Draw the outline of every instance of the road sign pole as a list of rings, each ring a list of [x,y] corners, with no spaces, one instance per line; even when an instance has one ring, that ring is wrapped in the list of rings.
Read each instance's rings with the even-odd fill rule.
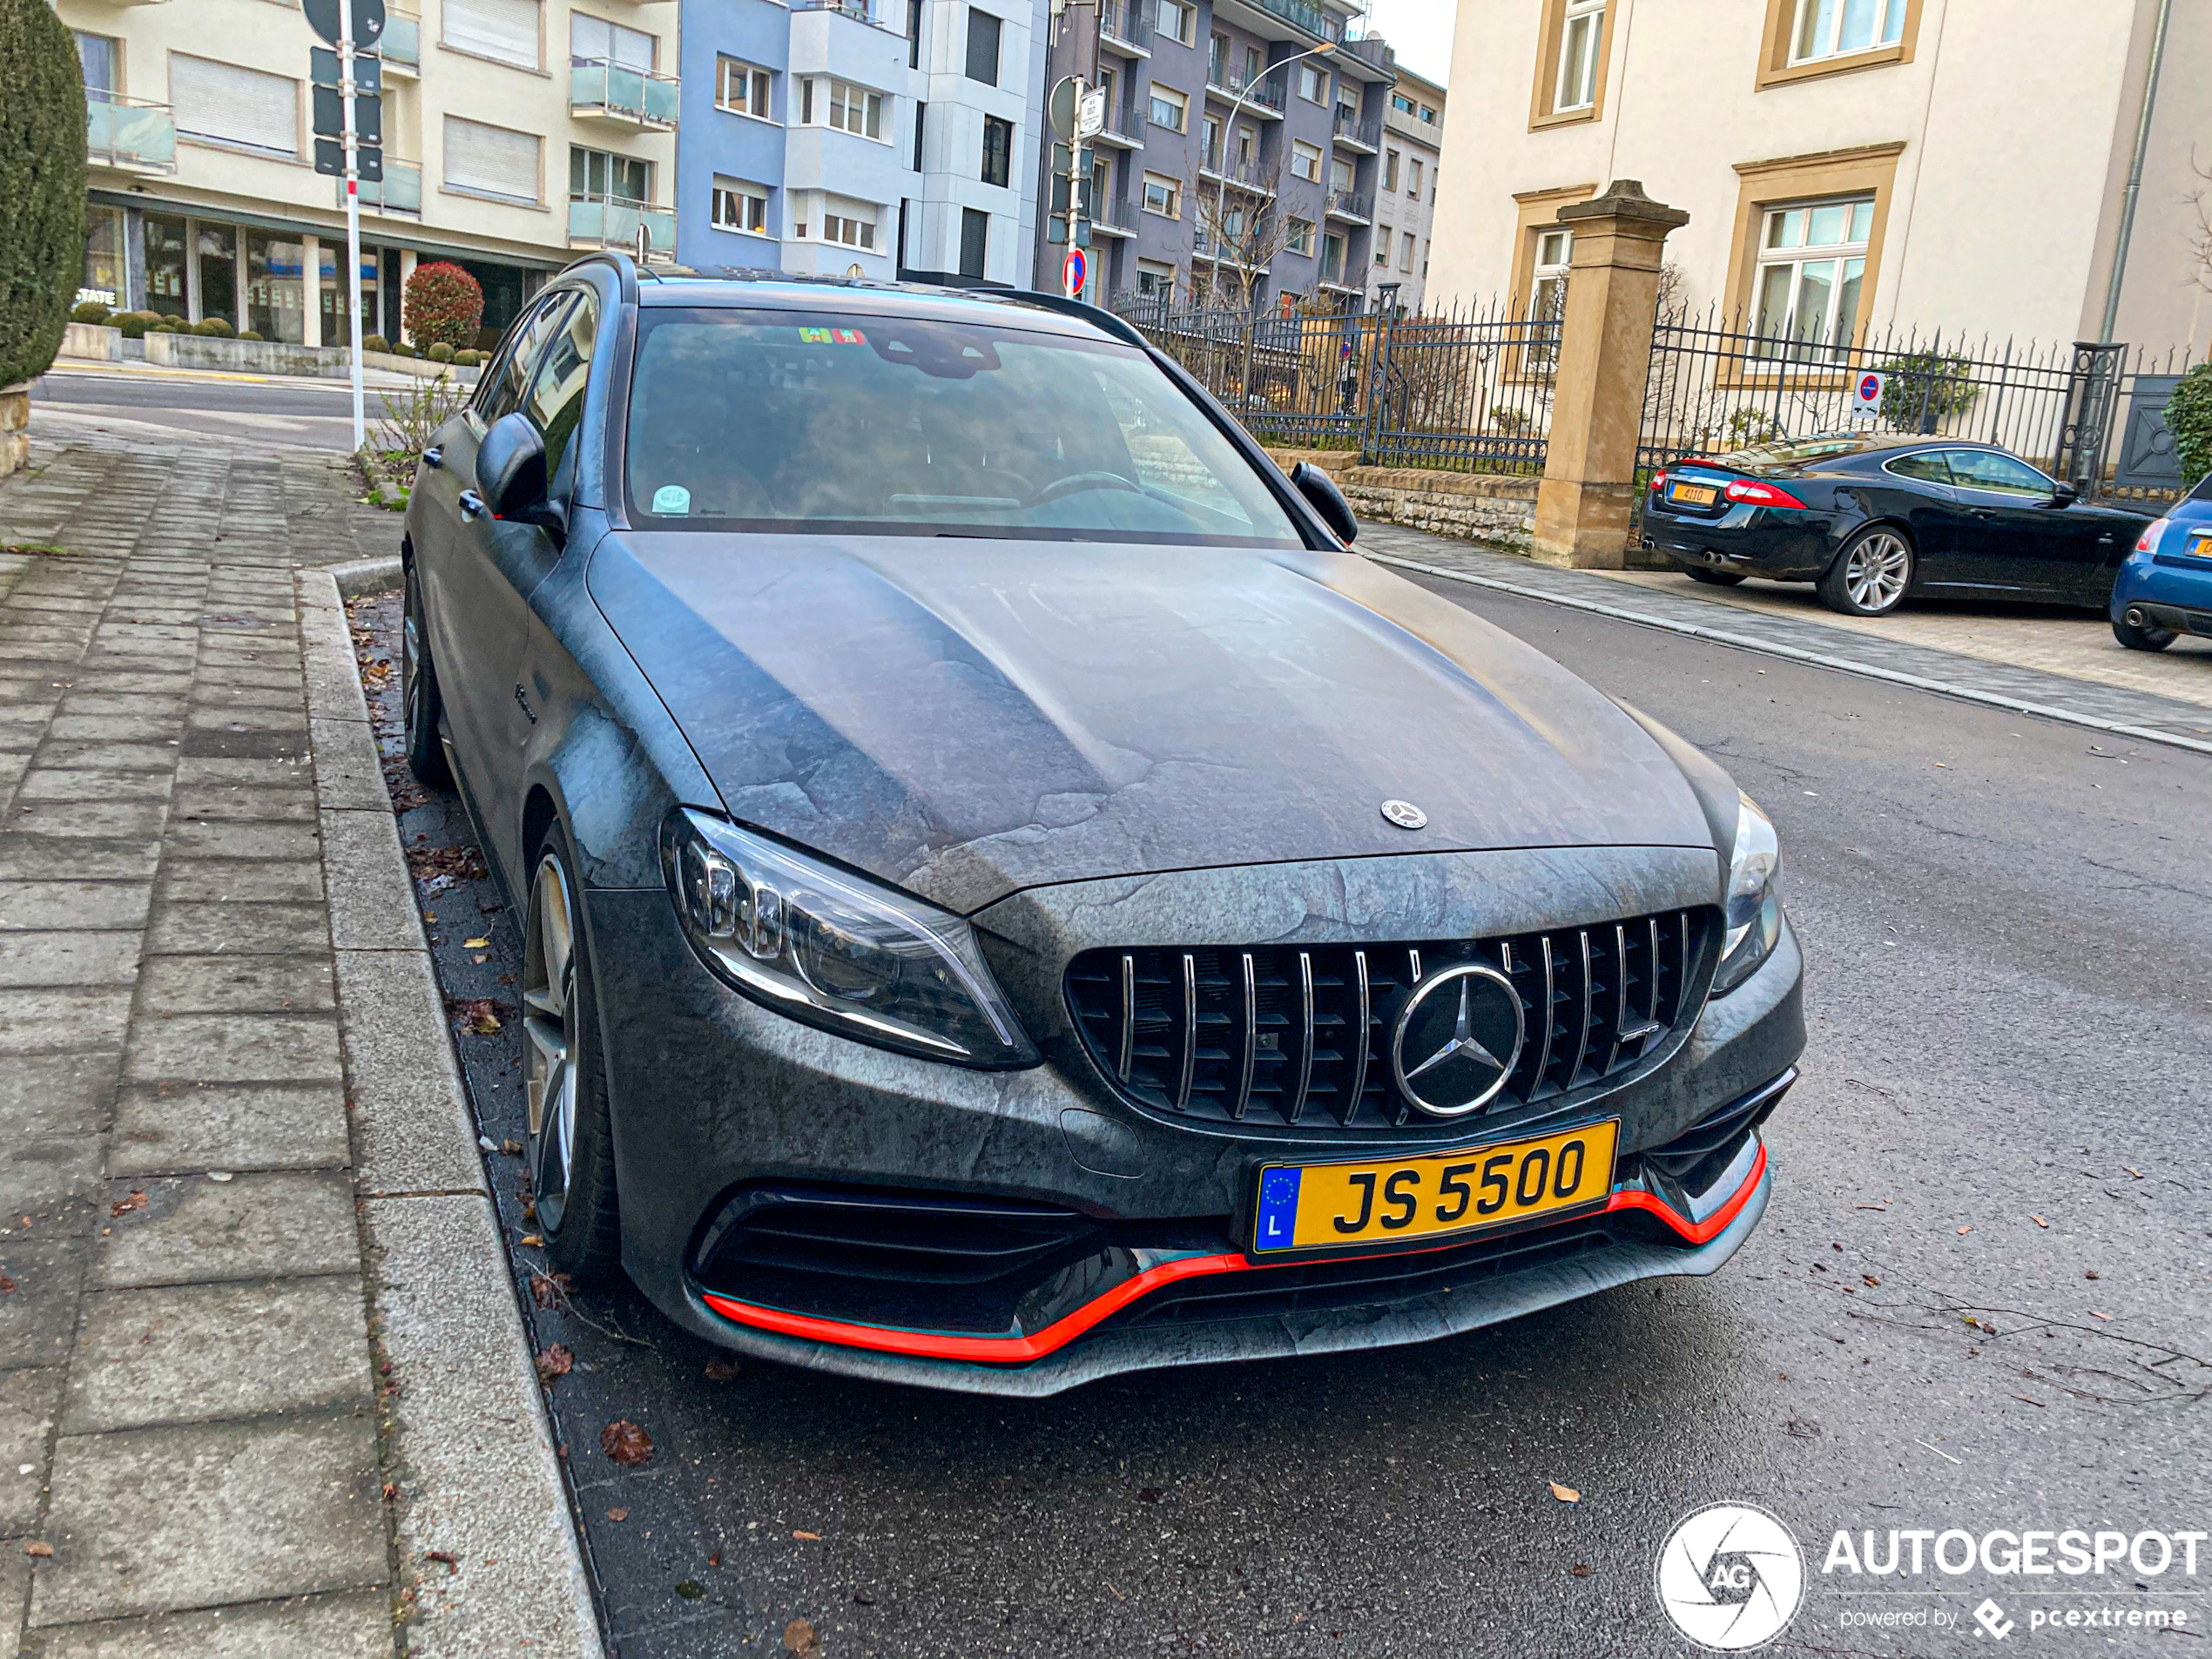
[[[338,54],[343,118],[344,185],[347,220],[347,266],[339,288],[349,320],[352,435],[356,453],[366,445],[360,276],[361,253],[358,192],[359,172],[354,50],[353,35],[354,0],[340,0]]]

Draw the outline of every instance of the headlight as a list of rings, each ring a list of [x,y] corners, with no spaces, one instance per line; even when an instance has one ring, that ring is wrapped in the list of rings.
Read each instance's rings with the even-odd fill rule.
[[[1739,814],[1731,857],[1726,901],[1726,927],[1720,964],[1710,995],[1724,995],[1750,976],[1772,951],[1780,934],[1781,914],[1776,883],[1780,860],[1777,837],[1770,820],[1750,798],[1739,791]]]
[[[660,841],[664,873],[685,933],[708,968],[735,988],[779,1012],[858,1040],[950,1062],[990,1069],[1036,1064],[1038,1056],[993,980],[968,922],[905,894],[824,865],[701,811],[679,807],[664,820]]]

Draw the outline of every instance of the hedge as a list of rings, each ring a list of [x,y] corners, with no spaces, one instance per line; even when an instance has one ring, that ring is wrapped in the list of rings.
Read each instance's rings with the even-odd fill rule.
[[[2172,436],[2184,487],[2192,487],[2212,470],[2212,363],[2203,363],[2187,371],[2174,387],[2164,411],[2165,424]]]
[[[403,314],[405,332],[419,346],[427,348],[442,344],[455,350],[471,345],[482,320],[483,300],[481,287],[467,271],[448,261],[419,264],[405,285]]]
[[[71,31],[45,0],[0,0],[0,387],[30,379],[50,368],[61,345],[84,270],[86,187],[86,110],[81,68]]]

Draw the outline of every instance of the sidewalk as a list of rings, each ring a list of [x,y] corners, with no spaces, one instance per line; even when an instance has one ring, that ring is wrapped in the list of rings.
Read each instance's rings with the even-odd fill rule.
[[[0,1659],[309,1655],[341,1659],[410,1653],[597,1652],[555,1460],[488,1212],[488,1204],[328,567],[396,550],[397,517],[357,514],[344,470],[320,457],[178,444],[164,448],[50,448],[0,490]]]

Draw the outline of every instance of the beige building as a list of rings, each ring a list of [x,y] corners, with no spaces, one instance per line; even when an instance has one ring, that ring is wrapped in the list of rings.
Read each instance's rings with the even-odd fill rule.
[[[634,245],[642,224],[658,251],[673,253],[678,1],[424,0],[421,14],[392,0],[383,39],[383,180],[361,186],[363,332],[396,336],[401,285],[418,260],[454,260],[484,287],[486,329],[502,329],[545,277],[585,248]],[[345,341],[343,181],[315,172],[309,57],[316,41],[296,0],[166,0],[154,4],[57,0],[57,11],[76,33],[87,84],[91,177],[84,297],[199,320],[214,315],[270,339],[314,346]]]
[[[2161,0],[1460,0],[1452,82],[1458,108],[1444,144],[1450,192],[1436,226],[1432,297],[1543,302],[1564,275],[1571,240],[1552,223],[1559,209],[1625,177],[1691,217],[1666,243],[1671,299],[1695,307],[1714,304],[1763,333],[1832,341],[1897,326],[2054,343],[2101,337]],[[2201,230],[2191,152],[2212,167],[2212,6],[2172,3],[2113,338],[2160,349],[2212,340],[2212,301],[2194,247]]]

